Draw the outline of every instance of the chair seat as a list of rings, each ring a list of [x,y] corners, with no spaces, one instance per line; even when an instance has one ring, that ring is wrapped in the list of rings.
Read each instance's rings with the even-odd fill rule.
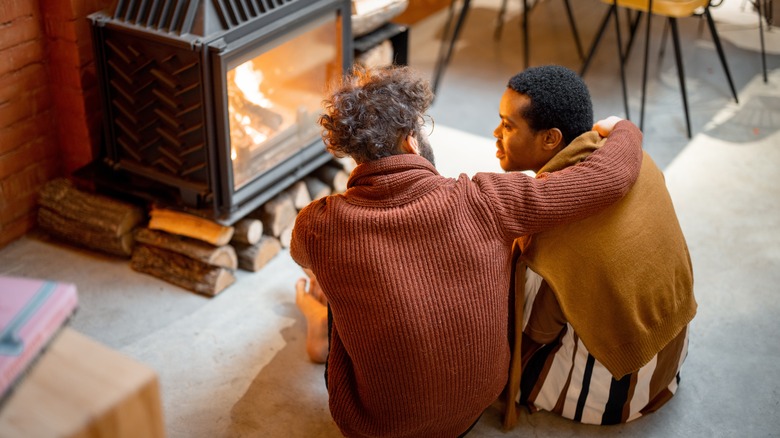
[[[709,0],[653,0],[653,14],[661,16],[680,18],[692,16],[698,8],[702,8],[708,6]],[[647,12],[648,6],[648,0],[617,0],[618,6],[644,12]],[[602,0],[603,3],[614,4],[614,0]]]

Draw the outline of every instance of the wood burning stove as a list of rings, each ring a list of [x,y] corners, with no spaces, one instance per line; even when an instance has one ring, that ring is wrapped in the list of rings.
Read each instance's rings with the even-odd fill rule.
[[[230,225],[331,158],[324,148],[316,121],[325,89],[352,65],[352,44],[349,0],[119,0],[113,13],[97,13],[90,16],[104,111],[104,147],[91,172],[97,186],[185,210]]]

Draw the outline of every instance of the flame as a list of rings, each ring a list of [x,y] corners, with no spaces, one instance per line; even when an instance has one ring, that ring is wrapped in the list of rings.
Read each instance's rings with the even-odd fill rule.
[[[263,81],[264,77],[262,70],[254,70],[252,61],[248,61],[235,68],[234,83],[243,94],[246,100],[263,107],[268,108],[272,107],[272,102],[264,96],[260,89],[260,85]]]

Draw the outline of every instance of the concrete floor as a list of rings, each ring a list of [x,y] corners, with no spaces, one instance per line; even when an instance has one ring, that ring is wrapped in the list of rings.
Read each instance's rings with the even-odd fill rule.
[[[693,323],[690,347],[678,395],[659,412],[625,425],[605,427],[584,426],[544,413],[521,416],[520,426],[510,434],[500,432],[498,410],[489,408],[470,436],[479,437],[520,436],[655,436],[750,437],[780,436],[780,345],[775,338],[780,332],[780,232],[780,41],[777,27],[768,40],[770,84],[761,82],[756,27],[737,22],[740,0],[726,0],[719,27],[741,102],[733,103],[707,31],[699,36],[697,19],[681,20],[694,138],[687,139],[670,45],[663,62],[651,65],[644,147],[664,170],[692,254],[699,311]],[[205,298],[130,269],[128,262],[58,243],[35,231],[0,250],[0,274],[73,281],[79,289],[80,307],[71,327],[154,368],[160,376],[167,433],[171,437],[339,437],[329,415],[321,365],[309,364],[304,353],[305,323],[294,304],[293,282],[303,274],[285,250],[258,273],[237,272],[237,282],[215,298]],[[431,138],[441,173],[450,176],[484,170],[498,170],[491,133],[497,122],[497,105],[507,79],[522,68],[517,4],[512,4],[500,43],[492,40],[498,0],[475,0],[460,42],[431,112],[436,124]],[[531,64],[557,63],[580,69],[560,0],[544,0],[531,12]],[[608,33],[585,79],[593,95],[597,118],[623,113],[612,32]],[[410,64],[430,75],[446,11],[418,23],[411,29]],[[583,40],[588,44],[605,9],[599,1],[573,2]],[[636,49],[629,63],[632,116],[638,116],[641,51]],[[656,23],[655,54],[663,24]]]

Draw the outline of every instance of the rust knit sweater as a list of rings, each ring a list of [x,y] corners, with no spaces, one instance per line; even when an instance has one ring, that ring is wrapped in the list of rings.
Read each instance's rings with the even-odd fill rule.
[[[521,173],[462,175],[456,179],[441,177],[427,160],[413,154],[398,155],[359,165],[351,175],[346,193],[317,200],[298,213],[290,249],[294,261],[315,273],[328,299],[333,317],[328,374],[329,403],[332,416],[344,435],[360,437],[454,437],[465,431],[500,394],[506,382],[509,361],[508,318],[512,244],[515,238],[589,215],[620,199],[634,182],[642,162],[641,134],[631,122],[619,122],[605,146],[578,165],[534,179]]]

